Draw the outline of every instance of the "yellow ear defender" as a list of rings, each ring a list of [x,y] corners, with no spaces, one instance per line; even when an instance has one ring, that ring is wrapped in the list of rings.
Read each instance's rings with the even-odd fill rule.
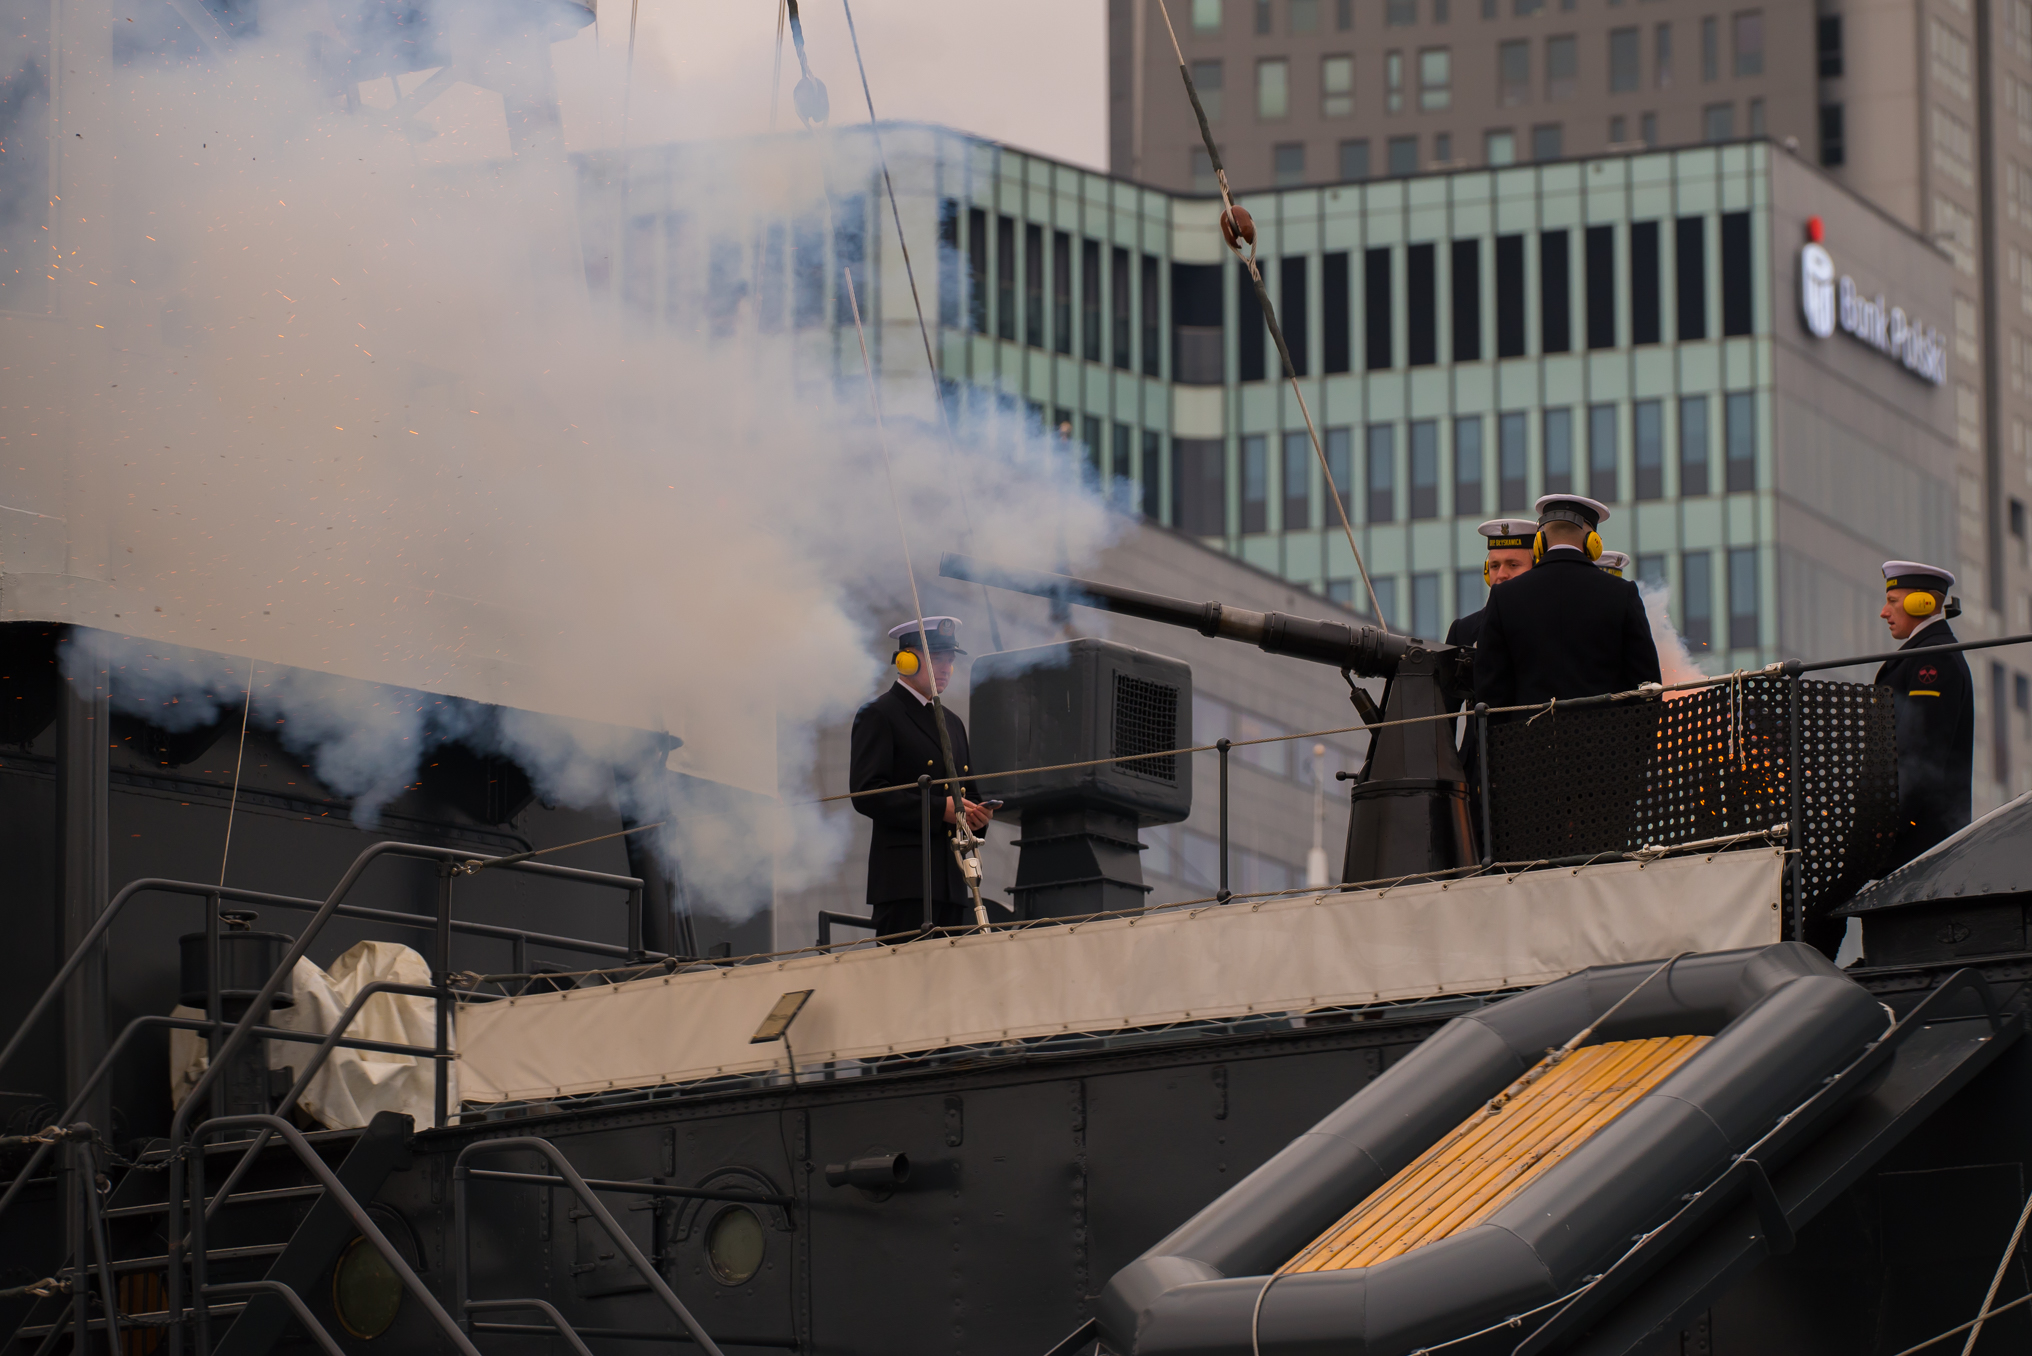
[[[914,649],[899,648],[891,659],[898,673],[906,677],[913,676],[919,672],[922,666],[918,655]]]
[[[1906,614],[1916,618],[1930,616],[1939,609],[1939,600],[1935,594],[1921,590],[1914,590],[1906,594],[1901,605]]]
[[[1590,529],[1583,544],[1583,548],[1590,562],[1598,560],[1605,550],[1604,545],[1598,533]],[[1544,533],[1542,529],[1533,538],[1532,555],[1534,565],[1543,563],[1547,547]],[[1487,568],[1485,564],[1485,579]]]
[[[1482,577],[1486,587],[1493,587],[1490,576],[1492,575],[1492,564],[1489,560],[1485,559],[1482,568]]]

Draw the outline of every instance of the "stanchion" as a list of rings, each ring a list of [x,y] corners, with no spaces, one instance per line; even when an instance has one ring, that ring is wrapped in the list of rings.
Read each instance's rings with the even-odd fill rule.
[[[1218,848],[1219,852],[1217,900],[1224,904],[1233,896],[1230,887],[1229,789],[1229,768],[1230,740],[1223,738],[1216,743],[1219,759]]]

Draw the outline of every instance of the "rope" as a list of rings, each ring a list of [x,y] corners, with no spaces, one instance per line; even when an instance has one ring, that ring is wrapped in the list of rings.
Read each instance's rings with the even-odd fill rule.
[[[873,371],[850,269],[842,269],[858,338],[893,513],[910,589],[914,616],[924,663],[939,742],[952,790],[949,796],[959,855],[974,856],[978,841],[965,813],[965,799],[936,678],[931,671],[931,650],[908,540],[908,532],[896,487],[887,442],[879,391]],[[979,927],[985,928],[990,924],[980,894],[977,856],[975,874],[961,870],[974,898],[974,910]],[[933,900],[924,900],[928,923],[932,920]]]
[[[650,824],[639,825],[620,831],[573,842],[494,858],[474,858],[453,867],[454,874],[469,876],[487,868],[514,864],[552,853],[635,834],[664,826],[669,821],[658,821]]]
[[[223,842],[219,885],[225,885],[231,839],[244,760],[244,749],[249,717],[251,710],[251,685],[253,658],[250,654],[247,659],[248,669],[241,724],[236,755],[234,775]]]
[[[777,21],[770,102],[768,130],[773,133],[775,129],[780,97],[780,83],[787,0],[778,0]]]
[[[2028,1219],[2032,1219],[2032,1196],[2028,1196],[2026,1204],[2022,1210],[1984,1298],[1977,1318],[1972,1321],[1972,1329],[1964,1346],[1962,1356],[1971,1356],[2002,1281],[2017,1250],[2028,1223]]]
[[[1251,1356],[1261,1356],[1260,1339],[1260,1314],[1265,1298],[1276,1281],[1284,1273],[1280,1272],[1273,1273],[1267,1277],[1257,1296],[1252,1310],[1250,1327],[1251,1349]]]
[[[2032,1295],[2027,1295],[1988,1310],[1974,1319],[1896,1354],[1896,1356],[1912,1356],[1985,1321],[1989,1318],[2006,1312],[2032,1301]]]
[[[1285,340],[1256,261],[1256,239],[1254,223],[1245,210],[1235,206],[1225,171],[1205,113],[1169,15],[1166,0],[1158,2],[1179,66],[1180,74],[1197,119],[1202,138],[1217,179],[1224,207],[1221,219],[1223,239],[1248,274],[1298,404],[1331,502],[1335,509],[1378,622],[1386,632],[1390,629],[1368,572],[1302,390]],[[1246,238],[1250,251],[1244,256],[1239,244]]]

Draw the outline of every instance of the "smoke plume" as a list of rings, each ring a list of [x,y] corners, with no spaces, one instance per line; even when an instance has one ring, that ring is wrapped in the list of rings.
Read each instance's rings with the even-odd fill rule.
[[[1645,607],[1662,672],[1662,681],[1667,687],[1700,680],[1708,676],[1698,665],[1670,617],[1668,610],[1670,595],[1667,586],[1649,581],[1640,581],[1638,587]]]

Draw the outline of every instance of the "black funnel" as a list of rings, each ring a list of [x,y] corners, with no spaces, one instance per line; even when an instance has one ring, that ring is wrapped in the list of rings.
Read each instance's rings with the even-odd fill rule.
[[[1382,715],[1383,728],[1375,730],[1363,775],[1351,793],[1351,810],[1343,870],[1344,883],[1377,881],[1470,865],[1477,859],[1465,775],[1453,741],[1453,722],[1437,720],[1411,725],[1389,725],[1393,721],[1440,715],[1452,709],[1440,681],[1441,655],[1416,645],[1401,660],[1387,690]]]

